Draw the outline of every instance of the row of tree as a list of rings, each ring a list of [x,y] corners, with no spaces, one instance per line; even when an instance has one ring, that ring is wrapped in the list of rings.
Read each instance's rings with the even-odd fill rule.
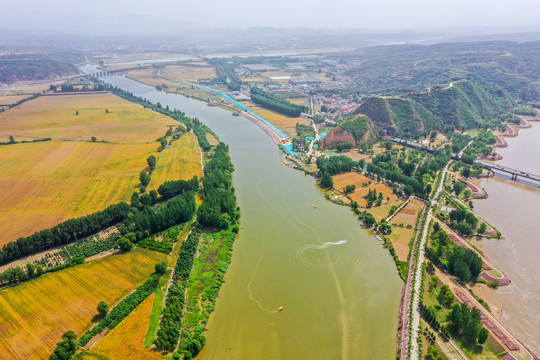
[[[284,98],[269,92],[253,87],[255,88],[251,88],[251,100],[255,103],[269,109],[291,117],[298,117],[306,110],[305,106],[294,104]]]
[[[130,207],[126,202],[121,202],[110,206],[103,210],[83,217],[66,220],[52,228],[39,231],[27,237],[22,237],[3,246],[0,252],[0,264],[4,264],[39,251],[45,250],[52,247],[68,243],[88,236],[126,219],[130,211]]]
[[[205,127],[197,118],[193,119],[193,131],[197,138],[199,143],[199,145],[203,151],[208,151],[211,149],[211,145],[208,140],[206,134],[207,136],[207,130],[206,132]]]
[[[155,272],[149,279],[121,301],[94,327],[83,335],[78,342],[79,346],[84,346],[97,334],[107,328],[111,330],[121,322],[126,317],[156,289],[161,275]]]
[[[237,221],[239,215],[236,204],[236,198],[232,184],[232,173],[234,169],[228,153],[228,146],[222,143],[216,146],[215,153],[212,159],[206,166],[204,170],[203,187],[204,197],[204,201],[197,211],[199,225],[219,229],[225,229]]]
[[[201,232],[200,228],[195,228],[181,245],[171,284],[168,291],[165,306],[163,310],[159,329],[157,332],[157,338],[153,341],[157,349],[171,352],[175,350],[178,343],[185,300],[185,291],[187,283],[192,270],[195,253],[200,240]]]
[[[207,59],[208,62],[215,66],[217,75],[226,85],[231,91],[239,91],[241,88],[242,82],[234,70],[234,67],[223,60],[219,59]]]

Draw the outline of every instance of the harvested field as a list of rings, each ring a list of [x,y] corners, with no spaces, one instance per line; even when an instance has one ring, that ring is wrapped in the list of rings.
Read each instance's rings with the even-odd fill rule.
[[[18,144],[0,147],[0,165],[4,171],[0,172],[0,229],[0,245],[42,229],[51,227],[68,218],[82,216],[102,209],[114,203],[129,200],[139,181],[139,173],[146,165],[147,157],[156,153],[157,144],[123,145],[102,143],[49,141],[45,142]]]
[[[159,157],[148,188],[149,190],[156,189],[165,181],[178,180],[188,180],[196,175],[201,180],[203,173],[201,163],[201,155],[196,136],[192,133],[185,133],[177,140],[173,142],[171,146],[160,153]]]
[[[296,123],[308,125],[311,123],[306,119],[300,117],[296,118],[289,117],[267,109],[261,107],[256,105],[249,101],[244,101],[243,104],[250,109],[277,127],[290,137],[296,137]]]
[[[166,66],[162,73],[165,76],[172,79],[180,81],[192,82],[196,82],[202,79],[213,79],[217,77],[216,71],[213,66],[201,67],[196,67],[176,65],[169,65],[171,66]]]
[[[166,258],[165,254],[137,248],[127,253],[107,257],[53,273],[46,274],[39,278],[0,291],[0,353],[11,359],[45,359],[50,355],[64,332],[72,328],[79,337],[91,326],[97,314],[96,306],[101,301],[105,301],[112,306],[146,280],[154,270],[155,263]]]
[[[166,357],[143,346],[143,343],[147,330],[150,313],[152,309],[154,294],[152,294],[147,298],[126,318],[93,347],[92,352],[105,355],[111,360],[138,359],[164,359]]]
[[[374,190],[378,193],[383,192],[383,204],[387,203],[386,197],[390,197],[390,202],[394,202],[398,200],[398,197],[394,193],[392,189],[386,185],[381,183],[376,183],[363,188],[357,190],[353,193],[349,194],[349,196],[352,200],[357,202],[361,207],[367,207],[367,200],[363,198],[368,194],[369,190]]]
[[[121,143],[134,143],[153,142],[165,133],[168,125],[177,124],[173,120],[165,116],[146,109],[108,93],[43,96],[6,111],[0,115],[0,137],[6,137],[10,135],[43,138],[81,140],[90,140],[93,135],[99,140],[103,140]],[[75,115],[78,110],[79,115]]]
[[[359,152],[355,151],[350,151],[346,152],[338,153],[339,155],[343,155],[348,157],[356,161],[358,161],[362,159],[364,159],[366,163],[370,163],[372,162],[372,158],[368,155],[364,154],[360,154]]]
[[[35,93],[41,93],[42,91],[49,90],[50,84],[39,84],[33,85],[21,83],[16,84],[0,90],[0,95],[31,95]],[[50,83],[55,83],[60,84],[52,79]]]
[[[395,225],[397,224],[410,225],[414,227],[416,223],[417,213],[424,207],[424,203],[420,201],[415,199],[411,199],[407,205],[397,214],[393,217],[390,223]]]
[[[408,257],[409,249],[409,247],[410,246],[399,243],[395,243],[397,244],[393,244],[394,248],[399,260],[402,261],[406,262]]]
[[[357,190],[364,186],[361,184],[367,184],[375,182],[375,181],[361,174],[354,172],[348,172],[342,174],[336,175],[332,177],[334,183],[334,187],[340,191],[342,191],[348,185],[355,185]]]
[[[10,105],[27,98],[31,96],[27,95],[6,95],[4,96],[0,95],[0,106],[6,105]]]
[[[174,87],[180,85],[159,77],[155,75],[154,69],[148,68],[146,69],[132,70],[128,72],[127,77],[131,79],[151,86],[155,86],[165,84],[170,87]]]

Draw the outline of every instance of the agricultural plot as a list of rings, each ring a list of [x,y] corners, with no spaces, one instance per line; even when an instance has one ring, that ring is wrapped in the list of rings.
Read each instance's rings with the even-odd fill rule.
[[[391,219],[390,224],[393,225],[392,229],[392,233],[389,237],[390,241],[392,242],[400,261],[406,261],[408,256],[409,248],[409,243],[414,234],[414,229],[418,215],[424,206],[424,203],[415,199],[411,199],[407,205],[403,208]]]
[[[133,312],[111,331],[92,348],[92,352],[97,354],[104,355],[111,360],[119,360],[130,359],[134,360],[153,359],[164,359],[165,357],[159,353],[146,348],[143,344],[148,325],[150,313],[152,309],[154,294],[152,294],[142,302]]]
[[[0,106],[3,106],[10,105],[27,98],[31,96],[28,95],[0,95]]]
[[[192,178],[196,175],[201,180],[203,173],[201,162],[201,153],[196,136],[192,133],[184,133],[178,140],[174,141],[170,147],[160,153],[157,164],[148,187],[149,190],[156,189],[162,184],[167,181],[176,180],[188,180]]]
[[[48,141],[44,142],[8,145],[0,147],[0,165],[3,170],[0,174],[0,229],[0,245],[42,229],[51,227],[68,218],[82,216],[102,209],[114,203],[129,200],[139,181],[139,173],[145,167],[148,156],[156,154],[157,144],[124,145],[101,143]]]
[[[346,152],[343,152],[338,154],[346,156],[356,161],[358,161],[362,159],[364,159],[366,163],[370,163],[373,161],[372,160],[371,156],[364,154],[362,154],[356,151],[350,151]]]
[[[176,124],[173,120],[163,115],[144,109],[140,106],[127,101],[108,93],[92,93],[88,94],[60,95],[43,96],[6,111],[0,115],[0,138],[11,136],[24,137],[78,140],[90,140],[93,136],[100,140],[121,143],[139,143],[152,142],[165,133],[168,125]]]
[[[296,137],[296,124],[308,125],[311,123],[306,119],[298,117],[298,118],[289,117],[267,109],[261,107],[254,104],[250,101],[246,101],[242,103],[250,109],[277,127],[285,133],[291,137]]]
[[[342,191],[348,185],[355,185],[356,189],[360,189],[364,186],[363,184],[367,185],[374,182],[373,180],[361,174],[354,172],[345,173],[333,176],[334,187],[340,191]]]
[[[128,72],[127,77],[133,80],[152,86],[156,86],[164,84],[171,87],[177,86],[178,84],[156,76],[154,69],[143,69],[131,70]]]
[[[169,78],[180,81],[192,82],[196,82],[202,79],[213,79],[217,77],[216,73],[215,68],[209,65],[205,67],[182,66],[180,65],[169,65],[171,66],[166,66],[164,70],[162,71],[163,75]]]
[[[383,192],[383,204],[394,203],[398,202],[398,197],[394,193],[392,189],[386,185],[381,183],[375,183],[377,184],[372,184],[368,186],[357,190],[349,195],[352,201],[356,201],[360,207],[367,207],[367,200],[363,197],[368,194],[369,190],[374,190],[378,193]],[[387,197],[391,198],[387,201]]]
[[[11,359],[39,359],[48,358],[63,333],[71,328],[79,336],[89,328],[96,319],[97,312],[96,307],[101,300],[111,305],[115,304],[148,278],[153,271],[156,262],[166,259],[167,255],[139,248],[126,253],[107,257],[53,273],[46,274],[39,278],[21,284],[15,287],[4,289],[0,293],[0,353]]]

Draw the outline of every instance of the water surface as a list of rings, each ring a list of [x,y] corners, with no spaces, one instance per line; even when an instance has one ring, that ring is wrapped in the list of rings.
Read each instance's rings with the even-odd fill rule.
[[[283,165],[284,156],[262,130],[245,118],[232,116],[228,111],[176,95],[158,92],[153,88],[122,77],[112,76],[106,80],[137,95],[183,111],[207,124],[229,147],[235,169],[234,184],[242,213],[240,234],[235,243],[233,257],[215,308],[207,325],[207,343],[199,358],[204,359],[394,359],[398,311],[402,284],[390,255],[373,236],[362,230],[349,209],[328,202],[317,188],[314,179]],[[284,309],[280,312],[276,311],[281,305]]]

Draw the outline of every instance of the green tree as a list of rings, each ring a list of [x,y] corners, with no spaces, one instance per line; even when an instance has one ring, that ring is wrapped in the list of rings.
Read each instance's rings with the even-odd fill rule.
[[[97,307],[97,310],[102,317],[103,317],[108,314],[109,309],[108,304],[104,301],[100,301]]]
[[[478,233],[482,234],[485,233],[486,229],[487,229],[487,225],[483,222],[482,222],[479,227],[478,229]]]
[[[147,158],[147,162],[149,167],[150,167],[151,171],[153,171],[155,169],[157,161],[154,155],[151,155],[151,156]]]
[[[92,142],[96,142],[97,140],[98,139],[94,136],[92,136],[91,139]]]
[[[79,115],[79,111],[77,109],[75,115]]]
[[[459,195],[464,188],[466,186],[460,181],[456,181],[454,184],[453,189],[456,195]]]
[[[133,245],[130,240],[129,240],[125,237],[123,237],[118,240],[118,245],[122,251],[126,252],[130,250],[132,250],[131,249]]]
[[[163,261],[161,261],[155,264],[155,269],[156,273],[160,274],[164,274],[166,272],[167,268],[167,262]]]
[[[141,185],[143,185],[145,187],[149,184],[150,180],[150,175],[144,171],[141,171],[139,178],[140,180]]]
[[[12,144],[16,143],[16,142],[13,136],[11,134],[9,137],[9,143]]]
[[[331,175],[327,172],[323,172],[321,176],[320,184],[322,188],[329,189],[333,188],[333,180]]]
[[[62,340],[56,344],[57,346],[53,353],[49,358],[49,360],[69,360],[75,353],[78,347],[76,339],[76,335],[74,331],[68,329],[62,336]]]
[[[356,186],[354,184],[352,185],[348,185],[344,188],[344,192],[345,194],[349,194],[355,191],[356,190]]]
[[[480,344],[484,344],[486,341],[488,337],[489,333],[487,329],[483,327],[479,332],[478,335],[478,343]]]
[[[364,212],[363,219],[365,225],[369,227],[375,224],[376,223],[376,219],[375,218],[372,214],[368,212]]]

